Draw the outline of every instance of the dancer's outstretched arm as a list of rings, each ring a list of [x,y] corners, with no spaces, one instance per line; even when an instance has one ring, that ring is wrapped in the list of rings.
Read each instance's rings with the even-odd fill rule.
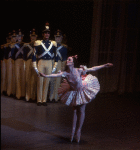
[[[112,63],[108,63],[103,65],[97,66],[95,66],[91,68],[87,68],[87,72],[96,71],[103,68],[107,68],[113,66],[113,64]]]
[[[39,72],[40,76],[43,77],[53,78],[57,77],[61,77],[62,76],[64,72],[62,72],[55,74],[46,75],[42,73]]]
[[[84,69],[82,70],[85,70],[87,72],[89,72],[96,71],[103,68],[107,68],[113,66],[113,64],[112,63],[108,63],[103,65],[97,66],[95,66],[91,68],[86,68],[86,66],[81,66],[83,65],[79,66]]]

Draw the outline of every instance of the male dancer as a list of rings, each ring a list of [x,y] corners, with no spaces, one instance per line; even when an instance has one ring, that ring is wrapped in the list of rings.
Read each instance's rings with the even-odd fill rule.
[[[34,45],[35,40],[36,42],[37,36],[35,32],[35,29],[32,29],[32,31],[30,31],[30,36],[31,42],[26,44],[26,46],[23,52],[24,52],[23,56],[24,55],[25,64],[26,82],[26,101],[33,100],[37,99],[36,98],[37,87],[36,89],[37,83],[36,84],[37,77],[36,72],[34,70],[32,66],[32,60]]]
[[[21,41],[23,40],[23,36],[24,36],[20,29],[19,30],[17,36],[17,40],[18,40],[16,44],[14,45],[13,45],[12,49],[13,59],[15,59],[15,76],[16,80],[15,78],[16,82],[16,97],[17,99],[21,99],[25,97],[25,63],[23,59],[23,50],[25,46],[25,44]]]
[[[7,95],[6,94],[7,89],[6,86],[7,88],[6,83],[7,83],[6,80],[6,63],[5,54],[5,50],[4,45],[1,45],[1,50],[0,48],[1,56],[1,94]]]
[[[15,54],[12,53],[12,49],[16,43],[17,39],[17,36],[15,31],[14,29],[11,35],[11,42],[10,47],[11,49],[8,55],[9,59],[6,61],[8,61],[7,64],[8,62],[7,68],[8,72],[7,70],[8,78],[8,82],[9,84],[7,90],[8,91],[10,96],[15,96],[16,92],[15,79],[15,62],[13,56]]]
[[[61,30],[57,30],[55,33],[54,38],[55,36],[55,40],[57,43],[57,48],[56,50],[58,59],[58,63],[57,68],[55,72],[56,74],[59,70],[64,71],[66,65],[67,55],[67,45],[63,44],[62,45],[62,40],[63,38]],[[61,77],[57,77],[59,78],[51,79],[52,83],[51,81],[50,94],[50,101],[55,102],[57,102],[59,98],[58,95],[58,89],[60,85],[61,79]]]
[[[38,106],[42,105],[46,106],[47,105],[46,101],[47,97],[49,83],[50,79],[49,78],[43,79],[45,78],[40,77],[39,72],[44,73],[49,75],[50,74],[56,70],[57,64],[57,58],[54,66],[52,64],[55,57],[56,59],[56,46],[57,46],[55,41],[51,41],[49,40],[50,34],[49,24],[47,23],[46,22],[45,31],[44,29],[42,33],[43,35],[43,40],[39,40],[35,41],[34,53],[32,58],[33,66],[35,70],[38,75],[37,84],[37,104]],[[38,61],[38,65],[37,66],[36,61]]]
[[[5,64],[6,70],[6,75],[5,73],[6,77],[4,80],[5,83],[7,88],[6,89],[6,93],[7,91],[6,95],[11,96],[12,92],[12,83],[11,79],[12,75],[12,69],[11,54],[11,47],[10,49],[11,41],[11,33],[9,33],[7,39],[6,37],[7,42],[4,46],[5,50],[4,49],[5,56],[5,58],[4,62],[6,65]]]

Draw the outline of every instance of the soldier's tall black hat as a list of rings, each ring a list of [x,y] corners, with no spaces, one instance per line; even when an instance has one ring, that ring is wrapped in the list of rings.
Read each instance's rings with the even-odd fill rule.
[[[20,28],[17,33],[17,36],[24,36],[23,32],[22,32]]]
[[[45,26],[45,30],[41,31],[43,32],[41,33],[50,32],[49,25],[48,21]]]
[[[16,37],[17,35],[15,30],[13,30],[11,34],[11,37]]]
[[[62,36],[62,34],[61,30],[58,29],[55,33],[54,36],[58,37]]]
[[[6,39],[11,39],[11,33],[8,33],[6,37]]]
[[[30,32],[30,36],[37,36],[35,29],[32,29]]]

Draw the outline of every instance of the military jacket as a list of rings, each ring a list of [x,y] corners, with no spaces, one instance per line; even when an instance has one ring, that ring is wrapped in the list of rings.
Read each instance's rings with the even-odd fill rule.
[[[18,44],[20,43],[17,43],[11,46],[12,59],[16,60],[19,59],[23,59],[23,53],[25,45],[23,41],[22,43]]]
[[[5,51],[4,45],[1,45],[0,50],[0,59],[2,60],[6,59],[5,58],[4,50]]]
[[[57,44],[57,49],[56,50],[58,58],[58,60],[65,61],[67,60],[67,46],[63,44]]]
[[[23,50],[23,59],[27,61],[27,60],[32,59],[34,46],[34,43],[27,43],[24,45],[26,45]]]
[[[12,43],[8,43],[4,44],[4,53],[5,59],[7,59],[11,58],[11,46],[10,48],[11,44]]]
[[[57,63],[58,60],[56,50],[57,45],[55,41],[46,40],[48,41],[42,40],[36,40],[34,46],[35,46],[34,49],[34,53],[32,59],[33,62],[37,60],[37,61],[41,59],[46,60],[54,60],[54,58]]]

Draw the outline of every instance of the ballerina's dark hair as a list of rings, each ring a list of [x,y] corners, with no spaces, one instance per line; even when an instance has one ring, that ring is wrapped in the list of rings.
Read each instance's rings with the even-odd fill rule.
[[[78,59],[77,61],[78,57],[77,55],[73,56],[72,56],[74,64],[74,68],[80,67],[78,65]]]
[[[78,59],[77,61],[78,56],[76,55],[74,56],[68,56],[73,58],[74,66],[74,68],[77,68],[78,66]],[[65,70],[66,71],[68,69],[66,64],[64,71]]]

